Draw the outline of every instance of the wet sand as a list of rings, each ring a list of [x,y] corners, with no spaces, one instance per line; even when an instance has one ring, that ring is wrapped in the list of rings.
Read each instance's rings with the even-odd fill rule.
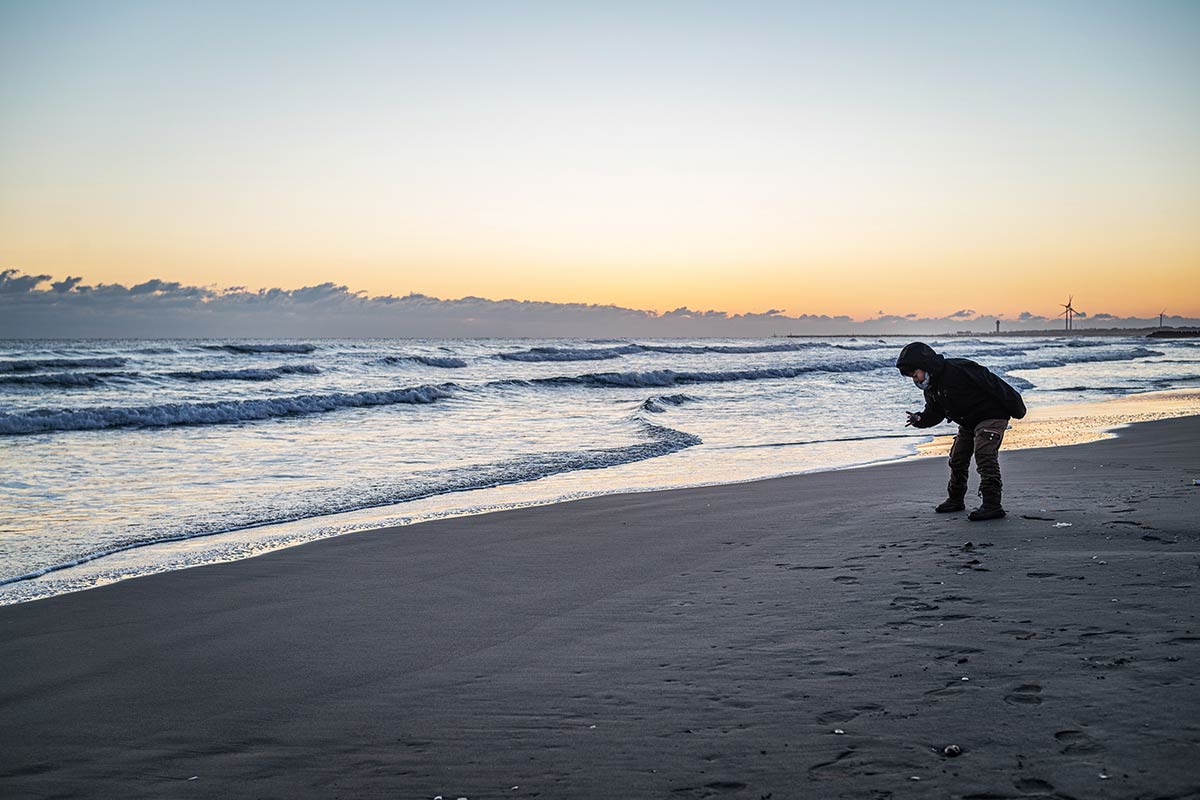
[[[1178,798],[1200,796],[1200,599],[1200,417],[1135,424],[1104,442],[1002,454],[1009,519],[984,524],[932,513],[947,477],[942,459],[919,459],[865,468],[717,487],[604,497],[339,537],[240,561],[144,578],[0,609],[0,793],[5,797],[456,797],[1005,798]]]

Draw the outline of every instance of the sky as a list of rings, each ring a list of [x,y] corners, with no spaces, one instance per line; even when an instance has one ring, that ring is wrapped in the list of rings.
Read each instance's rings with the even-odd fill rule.
[[[1078,307],[1119,317],[1200,314],[1200,2],[570,2],[340,3],[0,2],[0,271],[83,279],[77,286],[172,284],[206,290],[346,286],[373,296],[475,297],[647,310],[718,309],[734,316],[780,310],[793,317],[946,319],[961,311],[1016,320],[1021,313],[1052,317],[1072,293]]]

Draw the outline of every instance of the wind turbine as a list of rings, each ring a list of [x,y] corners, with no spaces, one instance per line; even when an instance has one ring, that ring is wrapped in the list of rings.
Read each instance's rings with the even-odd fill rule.
[[[1067,304],[1059,304],[1066,310],[1058,315],[1064,317],[1065,323],[1065,330],[1073,330],[1073,317],[1075,310],[1072,305],[1073,299],[1073,295],[1070,295]]]

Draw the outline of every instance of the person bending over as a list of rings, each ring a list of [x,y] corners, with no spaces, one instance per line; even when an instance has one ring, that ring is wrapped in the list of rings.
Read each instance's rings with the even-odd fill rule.
[[[902,349],[895,366],[924,391],[925,407],[921,412],[908,412],[906,426],[928,428],[938,424],[944,419],[960,425],[949,455],[948,498],[934,509],[940,513],[964,511],[970,461],[973,453],[980,479],[979,490],[983,504],[967,516],[972,521],[996,519],[1006,516],[1002,503],[1002,483],[998,454],[1010,418],[1024,418],[1026,411],[1020,392],[985,367],[969,359],[945,358],[923,342],[913,342]]]

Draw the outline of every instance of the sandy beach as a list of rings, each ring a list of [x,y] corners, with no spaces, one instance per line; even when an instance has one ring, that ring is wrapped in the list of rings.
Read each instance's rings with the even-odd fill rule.
[[[158,575],[0,609],[0,792],[6,797],[514,797],[1179,798],[1200,796],[1200,622],[1196,588],[1200,555],[1200,417],[1136,423],[1103,442],[1003,454],[1008,519],[980,524],[930,511],[945,486],[945,465],[934,458],[743,484],[598,498],[339,537],[236,562]]]

